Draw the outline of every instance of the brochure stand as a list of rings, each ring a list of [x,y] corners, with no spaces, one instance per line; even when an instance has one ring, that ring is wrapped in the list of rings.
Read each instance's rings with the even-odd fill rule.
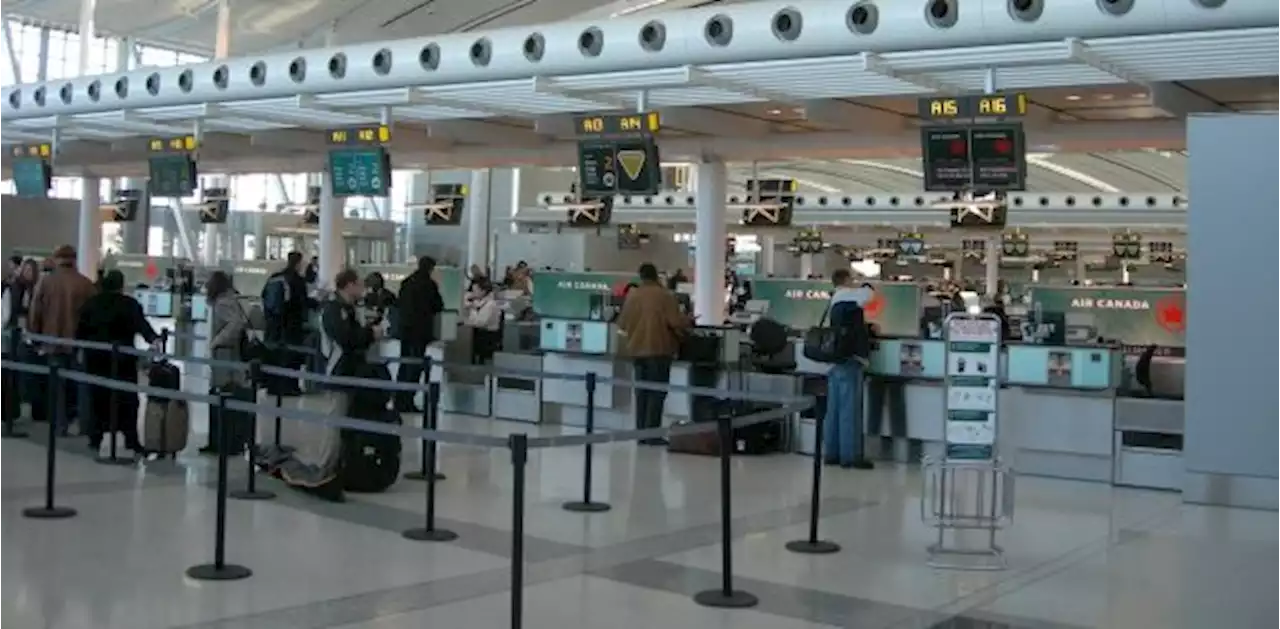
[[[946,370],[944,377],[944,442],[942,458],[926,457],[923,463],[922,519],[937,530],[936,541],[928,547],[929,565],[938,568],[981,570],[1000,570],[1006,567],[1003,549],[996,543],[997,531],[1011,523],[1013,511],[1014,476],[998,455],[999,405],[1002,364],[1000,321],[995,315],[954,313],[945,318],[944,329]]]

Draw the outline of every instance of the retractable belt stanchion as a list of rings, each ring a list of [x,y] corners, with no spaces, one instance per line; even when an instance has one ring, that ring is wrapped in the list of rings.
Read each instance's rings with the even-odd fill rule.
[[[593,447],[592,443],[586,443],[584,447],[583,480],[583,497],[581,501],[566,502],[563,506],[565,510],[573,512],[604,512],[611,509],[611,504],[600,502],[593,502],[592,497],[593,473]],[[585,376],[586,398],[586,423],[585,432],[593,435],[595,426],[595,396],[597,384],[597,376],[595,372],[588,372]]]
[[[448,529],[443,529],[435,527],[436,495],[436,481],[444,476],[425,472],[427,470],[436,470],[437,443],[433,438],[422,442],[424,457],[423,471],[426,483],[425,498],[424,527],[408,529],[401,534],[409,540],[445,542],[457,539],[458,534]],[[428,390],[429,399],[424,415],[424,429],[433,431],[437,429],[438,415],[437,411],[439,392],[437,383],[429,383]]]
[[[510,629],[522,629],[523,622],[524,550],[523,546],[526,479],[525,475],[528,456],[528,438],[525,433],[510,435],[510,447],[512,455],[512,482],[513,486],[512,505],[512,517],[510,605]]]
[[[45,502],[43,506],[26,508],[22,512],[24,517],[36,519],[61,519],[73,517],[77,513],[75,509],[55,505],[56,453],[59,428],[66,420],[65,393],[60,371],[63,357],[57,354],[50,354],[47,393],[50,412],[53,416],[46,419],[48,426],[48,438],[46,456]]]
[[[280,412],[283,402],[283,396],[277,388],[275,395],[275,407],[277,410],[274,419],[274,424],[273,445],[277,447],[281,447],[282,431],[282,418]]]
[[[227,481],[228,470],[229,430],[225,412],[227,395],[220,392],[216,409],[210,411],[219,413],[217,482],[216,491],[214,557],[213,563],[192,566],[186,570],[186,575],[193,579],[219,581],[236,580],[249,577],[253,572],[245,566],[234,564],[227,564],[225,560],[226,532]]]
[[[743,608],[756,606],[758,598],[750,593],[733,589],[731,542],[732,538],[731,477],[731,457],[734,446],[732,421],[727,416],[718,420],[720,466],[722,578],[721,588],[699,592],[694,597],[694,601],[703,606],[719,608]]]
[[[230,497],[241,500],[270,500],[276,497],[276,493],[266,490],[259,490],[256,485],[257,468],[256,464],[257,438],[257,411],[248,413],[249,428],[247,432],[248,440],[246,444],[247,464],[246,487],[243,489],[230,492]],[[258,390],[262,382],[261,363],[258,359],[249,363],[248,385],[253,393],[255,405]]]
[[[3,417],[0,423],[0,437],[5,439],[26,438],[29,434],[16,428],[16,424],[22,413],[22,395],[25,389],[25,382],[28,378],[21,372],[10,370],[3,374],[4,385],[3,390]],[[16,362],[25,362],[25,350],[22,344],[22,328],[16,326],[9,331],[9,358]]]
[[[823,429],[826,413],[824,408],[823,412],[815,414],[815,432],[811,494],[808,535],[807,539],[790,541],[785,546],[789,551],[805,554],[828,554],[840,551],[840,546],[832,541],[818,539],[818,522],[820,518],[821,484],[823,461]]]
[[[107,436],[110,440],[108,457],[97,456],[95,461],[102,464],[119,465],[131,465],[135,462],[131,459],[124,459],[118,458],[117,441],[116,437],[120,424],[119,412],[121,392],[114,389],[107,389],[110,399],[108,415],[108,431]],[[110,363],[110,371],[112,380],[119,380],[120,372],[119,363],[121,354],[119,344],[112,343]],[[94,393],[92,386],[89,391],[88,412],[81,414],[91,418],[92,423],[96,424],[101,420],[97,416],[98,409],[93,405]],[[95,429],[92,427],[87,428],[91,431]],[[136,397],[136,393],[128,393]],[[138,421],[135,416],[134,421]]]
[[[432,381],[433,358],[426,356],[423,360],[423,376],[427,384],[424,403],[422,425],[425,430],[433,430],[438,414],[440,392],[438,384]],[[437,480],[444,480],[445,476],[434,469],[434,461],[428,462],[428,448],[434,449],[434,444],[430,445],[427,439],[420,442],[420,470],[404,473],[403,478],[410,480],[426,480],[430,474]],[[405,367],[401,362],[400,369]]]

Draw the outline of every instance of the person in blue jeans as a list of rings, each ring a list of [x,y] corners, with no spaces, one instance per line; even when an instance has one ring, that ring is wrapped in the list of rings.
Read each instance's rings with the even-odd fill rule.
[[[847,269],[838,269],[831,276],[835,288],[829,305],[828,325],[845,337],[850,354],[846,360],[831,364],[827,376],[827,394],[823,435],[826,464],[859,469],[873,469],[873,465],[864,454],[864,416],[863,377],[870,353],[870,333],[862,306],[871,298],[871,288],[853,286],[851,272]]]

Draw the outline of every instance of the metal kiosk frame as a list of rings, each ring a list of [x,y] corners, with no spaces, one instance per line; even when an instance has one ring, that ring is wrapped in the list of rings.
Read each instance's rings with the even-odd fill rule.
[[[1012,523],[1014,496],[1014,474],[998,455],[998,422],[1002,364],[1000,321],[995,315],[955,313],[945,319],[944,432],[944,450],[941,457],[924,457],[921,519],[937,531],[936,541],[928,547],[928,565],[937,568],[979,570],[1001,570],[1007,567],[1003,548],[997,544],[997,532]],[[979,535],[984,539],[982,544],[972,543]]]

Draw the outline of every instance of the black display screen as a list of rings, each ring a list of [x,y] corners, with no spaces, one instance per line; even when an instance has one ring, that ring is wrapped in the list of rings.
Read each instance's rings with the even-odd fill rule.
[[[971,184],[972,172],[968,128],[945,125],[944,127],[925,127],[922,132],[922,151],[924,168],[925,190],[930,191],[950,191],[968,189]]]
[[[659,193],[661,185],[660,157],[656,143],[650,138],[584,141],[579,143],[579,171],[580,189],[585,196],[622,194],[627,195],[646,195]]]
[[[1026,153],[1022,125],[1016,124],[985,124],[965,126],[934,126],[922,128],[922,151],[926,191],[1015,191],[1025,189],[1026,171]]]

